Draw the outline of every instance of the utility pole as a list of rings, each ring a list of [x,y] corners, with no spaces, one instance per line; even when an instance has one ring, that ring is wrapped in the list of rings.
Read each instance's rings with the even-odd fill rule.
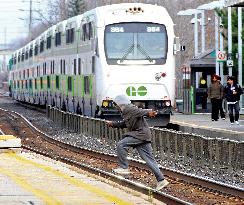
[[[243,62],[242,58],[243,54],[242,56],[242,8],[240,7],[238,7],[238,81],[241,87],[242,87],[242,60]],[[242,97],[240,99],[240,113],[242,113],[243,104]]]
[[[228,60],[232,60],[232,16],[231,7],[228,7],[228,54],[227,56]],[[228,67],[229,71],[229,76],[232,76],[232,67],[230,66]]]
[[[6,56],[4,53],[3,58],[2,71],[6,71],[7,70],[6,67]],[[7,28],[5,26],[4,31],[4,48],[5,50],[7,46],[6,41],[7,32]]]
[[[216,60],[216,67],[215,72],[218,76],[220,72],[219,71],[219,62],[217,60],[217,54],[219,50],[219,18],[217,12],[215,12],[215,44]]]
[[[29,37],[31,41],[32,39],[32,0],[30,0],[29,11]]]

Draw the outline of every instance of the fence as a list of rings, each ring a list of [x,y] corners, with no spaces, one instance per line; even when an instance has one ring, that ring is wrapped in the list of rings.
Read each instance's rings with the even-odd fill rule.
[[[239,171],[244,170],[244,152],[240,152],[244,149],[244,143],[230,140],[217,139],[189,133],[184,133],[177,131],[159,128],[151,128],[152,134],[152,144],[155,156],[160,160],[167,160],[176,164],[181,164],[185,166],[189,165],[189,166],[197,169],[206,168],[219,172],[224,171],[230,173],[234,171]],[[48,107],[47,114],[49,118],[62,127],[74,132],[81,133],[88,136],[105,139],[109,144],[113,144],[120,139],[125,130],[115,128],[111,128],[106,125],[105,120],[95,118],[91,118],[61,111],[55,108]]]

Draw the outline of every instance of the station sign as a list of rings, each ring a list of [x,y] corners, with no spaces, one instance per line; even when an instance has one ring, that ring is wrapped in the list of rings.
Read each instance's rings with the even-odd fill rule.
[[[218,51],[216,57],[217,62],[223,62],[227,60],[227,55],[225,51]]]

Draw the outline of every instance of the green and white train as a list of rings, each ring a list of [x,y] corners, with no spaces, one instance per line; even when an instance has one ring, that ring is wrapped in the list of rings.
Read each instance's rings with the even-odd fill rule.
[[[156,5],[136,3],[123,3],[98,7],[78,16],[73,17],[57,24],[48,29],[38,37],[13,53],[13,66],[9,77],[12,97],[17,100],[35,104],[55,106],[62,110],[95,117],[108,118],[119,115],[113,104],[113,98],[119,94],[126,94],[132,102],[143,108],[150,108],[160,111],[156,124],[162,126],[169,122],[171,110],[175,97],[175,56],[176,48],[173,22],[165,8]]]

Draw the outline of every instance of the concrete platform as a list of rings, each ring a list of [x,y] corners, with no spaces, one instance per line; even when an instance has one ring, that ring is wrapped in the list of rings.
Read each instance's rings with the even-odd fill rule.
[[[0,135],[0,149],[7,148],[20,148],[21,146],[21,139],[17,138],[12,135]]]
[[[244,141],[244,116],[242,115],[240,116],[239,125],[233,124],[232,126],[228,117],[224,120],[220,119],[217,121],[212,121],[211,118],[211,114],[197,114],[187,115],[179,113],[175,113],[175,114],[171,116],[170,124],[177,126],[180,131],[191,133],[195,133],[209,137],[218,138],[228,139],[240,141]]]
[[[52,160],[43,156],[31,153],[17,153],[9,152],[0,154],[0,203],[5,205],[34,204],[40,205],[44,204],[53,205],[58,205],[62,204],[69,205],[86,205],[90,204],[97,205],[147,205],[151,204],[158,205],[166,205],[163,203],[153,199],[148,196],[129,189],[99,177],[92,175],[60,162]]]

